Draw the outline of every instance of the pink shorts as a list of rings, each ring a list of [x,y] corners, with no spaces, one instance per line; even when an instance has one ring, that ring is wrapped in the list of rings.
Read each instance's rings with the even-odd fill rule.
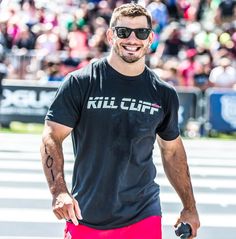
[[[64,239],[160,239],[162,238],[161,225],[161,217],[159,216],[152,216],[131,225],[120,228],[105,230],[100,230],[88,227],[84,225],[78,224],[80,225],[76,226],[72,223],[68,222],[66,223]]]

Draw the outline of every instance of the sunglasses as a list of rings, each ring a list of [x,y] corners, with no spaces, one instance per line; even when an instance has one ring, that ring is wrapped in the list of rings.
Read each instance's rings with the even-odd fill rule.
[[[151,29],[149,28],[136,28],[134,29],[126,27],[113,27],[112,29],[116,31],[117,36],[122,39],[128,38],[131,34],[133,31],[135,34],[136,38],[138,38],[140,40],[146,40],[148,37],[151,31]]]

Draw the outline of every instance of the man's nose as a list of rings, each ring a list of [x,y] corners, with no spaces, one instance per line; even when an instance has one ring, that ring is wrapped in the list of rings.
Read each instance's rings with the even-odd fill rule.
[[[134,31],[133,30],[128,38],[129,39],[134,40],[132,39],[137,40],[138,38],[136,36]]]

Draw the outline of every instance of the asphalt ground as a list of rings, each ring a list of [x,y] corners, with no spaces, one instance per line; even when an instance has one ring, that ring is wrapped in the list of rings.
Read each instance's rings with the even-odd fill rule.
[[[56,239],[63,238],[64,221],[58,221],[51,211],[51,196],[46,183],[46,180],[43,174],[39,151],[41,137],[40,135],[0,133],[0,239]],[[192,178],[192,182],[196,199],[201,221],[201,228],[198,234],[198,239],[236,239],[236,140],[198,139],[184,139],[184,143],[188,157],[188,161]],[[157,176],[156,180],[161,186],[161,196],[163,216],[163,239],[173,239],[177,238],[174,233],[173,225],[181,209],[181,204],[179,199],[167,180],[162,167],[159,150],[155,145],[154,154],[154,159],[157,169]],[[64,143],[66,182],[67,181],[70,187],[71,176],[73,167],[73,157],[70,139]]]

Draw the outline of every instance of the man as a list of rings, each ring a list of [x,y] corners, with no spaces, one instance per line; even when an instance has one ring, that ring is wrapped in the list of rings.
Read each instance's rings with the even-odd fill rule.
[[[226,57],[223,57],[219,59],[219,61],[218,65],[214,67],[211,71],[209,76],[209,80],[212,84],[214,87],[225,88],[232,88],[236,87],[236,69],[230,64],[232,64],[230,59]]]
[[[46,119],[41,148],[42,159],[44,170],[53,198],[53,210],[58,219],[67,219],[65,238],[102,239],[161,239],[161,214],[159,194],[159,187],[154,181],[157,173],[153,163],[152,154],[156,136],[160,147],[166,174],[182,200],[183,209],[175,225],[182,221],[188,222],[192,229],[192,238],[196,236],[199,225],[199,221],[192,189],[186,158],[177,123],[178,99],[175,90],[161,81],[145,64],[145,54],[153,39],[150,14],[141,6],[134,4],[124,4],[114,10],[107,33],[107,39],[111,46],[111,51],[109,57],[97,61],[78,71],[73,72],[67,76],[48,112]],[[67,188],[63,171],[63,161],[62,142],[71,132],[75,157],[72,188],[71,194]]]

